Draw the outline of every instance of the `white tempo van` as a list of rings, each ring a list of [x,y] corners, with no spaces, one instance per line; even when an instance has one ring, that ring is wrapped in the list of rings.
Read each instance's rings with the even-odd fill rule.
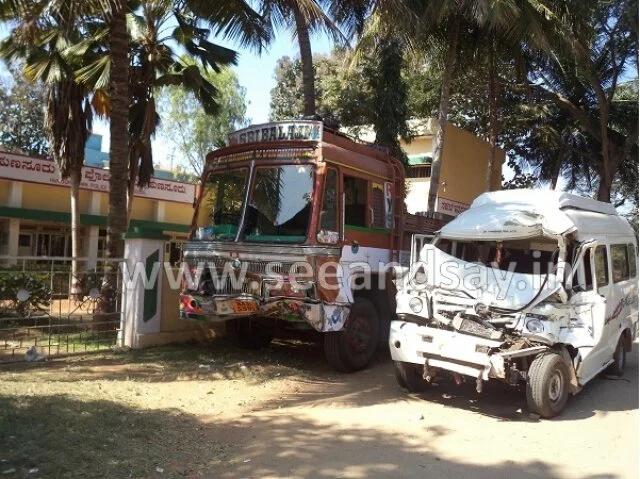
[[[574,394],[605,368],[612,374],[623,375],[625,357],[638,333],[638,258],[635,232],[611,204],[560,192],[531,190],[507,190],[482,194],[468,209],[430,238],[414,235],[410,269],[397,281],[397,319],[391,323],[390,348],[400,385],[413,392],[423,391],[436,376],[450,375],[458,382],[472,377],[479,393],[485,380],[496,379],[514,385],[525,381],[529,410],[543,417],[553,417],[563,409],[570,393]]]

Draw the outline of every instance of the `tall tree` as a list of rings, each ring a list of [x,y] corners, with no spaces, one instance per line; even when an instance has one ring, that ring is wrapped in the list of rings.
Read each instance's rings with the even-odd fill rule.
[[[532,86],[571,115],[597,146],[599,154],[593,167],[599,178],[596,199],[609,202],[612,196],[612,186],[619,172],[638,144],[638,119],[637,114],[630,125],[621,125],[614,116],[617,87],[630,71],[637,75],[638,53],[637,24],[633,24],[633,18],[637,19],[638,3],[634,0],[601,1],[584,3],[574,0],[566,0],[555,2],[544,2],[551,13],[553,44],[550,54],[534,57],[532,68]]]
[[[50,152],[59,169],[62,179],[69,179],[71,194],[71,222],[72,256],[76,258],[80,256],[79,231],[80,227],[79,194],[81,175],[84,162],[84,148],[91,129],[92,113],[85,87],[75,80],[75,73],[84,63],[83,50],[78,51],[75,47],[89,31],[79,29],[77,23],[86,13],[80,4],[73,4],[43,2],[34,4],[15,3],[12,7],[0,10],[11,15],[13,20],[19,20],[11,35],[0,44],[0,56],[8,61],[24,60],[24,73],[29,80],[43,82],[46,86],[46,96],[44,129],[49,140]],[[76,292],[79,279],[79,263],[74,259],[72,263],[72,291]]]
[[[316,111],[316,99],[315,76],[310,37],[313,33],[323,31],[339,42],[346,42],[346,38],[361,30],[367,12],[372,2],[365,0],[260,0],[260,10],[263,16],[269,21],[275,30],[285,30],[291,31],[298,42],[301,64],[304,110],[304,115],[314,115]],[[341,25],[347,34],[341,32],[337,25]]]
[[[216,100],[219,106],[217,113],[211,115],[206,112],[194,94],[177,86],[171,86],[163,89],[158,99],[159,113],[162,119],[161,130],[162,137],[170,141],[181,159],[180,164],[185,167],[186,172],[193,173],[198,177],[201,175],[207,153],[224,145],[229,132],[246,125],[246,116],[245,89],[240,86],[236,73],[231,68],[224,68],[218,73],[209,70],[204,76],[216,89],[218,93]]]
[[[0,80],[0,102],[3,106],[0,110],[0,146],[10,151],[18,152],[34,156],[45,156],[48,152],[48,141],[44,132],[44,106],[46,95],[46,86],[40,82],[29,82],[15,65],[10,70],[12,79],[7,78]]]

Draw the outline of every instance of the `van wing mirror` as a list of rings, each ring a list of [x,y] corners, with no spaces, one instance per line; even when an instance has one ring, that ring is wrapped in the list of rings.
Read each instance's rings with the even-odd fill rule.
[[[598,245],[598,243],[595,239],[591,239],[582,242],[575,251],[573,261],[572,267],[570,273],[567,277],[565,284],[565,288],[567,291],[571,291],[573,286],[573,279],[577,271],[579,266],[582,262],[586,251]]]

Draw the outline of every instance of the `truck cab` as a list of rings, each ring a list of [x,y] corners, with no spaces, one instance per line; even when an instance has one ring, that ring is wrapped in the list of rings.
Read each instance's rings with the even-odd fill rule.
[[[258,348],[269,343],[279,328],[309,329],[325,334],[325,352],[330,363],[339,370],[352,371],[366,367],[382,336],[386,342],[390,317],[395,309],[395,291],[390,289],[392,263],[408,257],[411,232],[434,230],[442,224],[425,218],[411,221],[413,228],[405,232],[406,214],[404,210],[404,166],[380,147],[357,142],[315,121],[291,121],[252,126],[231,134],[228,146],[208,155],[195,208],[190,238],[183,250],[184,276],[179,312],[183,319],[214,322],[228,322],[243,345]]]

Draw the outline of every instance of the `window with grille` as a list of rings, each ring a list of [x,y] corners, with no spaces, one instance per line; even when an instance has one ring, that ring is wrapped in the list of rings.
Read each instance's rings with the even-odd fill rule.
[[[427,165],[418,165],[409,167],[408,178],[429,178],[431,175],[431,164]]]

